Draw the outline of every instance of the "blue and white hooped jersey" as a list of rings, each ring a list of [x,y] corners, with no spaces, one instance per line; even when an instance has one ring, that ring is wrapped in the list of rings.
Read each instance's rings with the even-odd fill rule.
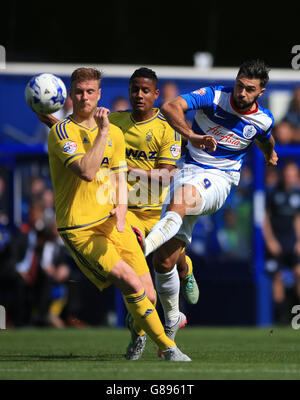
[[[204,168],[214,168],[225,171],[231,171],[240,172],[244,158],[255,138],[262,142],[268,140],[271,134],[271,130],[274,124],[274,119],[272,113],[268,110],[260,106],[256,102],[256,109],[250,112],[242,113],[235,108],[232,102],[232,96],[233,88],[221,86],[214,87],[204,87],[188,94],[180,95],[186,100],[189,110],[197,110],[195,116],[192,128],[195,133],[202,135],[212,135],[217,142],[217,149],[213,152],[197,149],[189,141],[187,148],[185,159],[185,164],[194,164]]]

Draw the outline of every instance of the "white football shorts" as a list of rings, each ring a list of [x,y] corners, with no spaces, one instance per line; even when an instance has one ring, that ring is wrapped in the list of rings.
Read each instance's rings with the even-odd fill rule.
[[[180,240],[184,241],[186,245],[191,244],[193,228],[199,216],[214,213],[222,207],[226,200],[230,192],[232,184],[234,184],[234,181],[230,173],[229,173],[215,169],[207,169],[191,164],[184,164],[182,169],[176,173],[171,184],[162,208],[161,219],[164,215],[167,207],[174,195],[177,189],[184,185],[193,185],[198,191],[202,198],[202,205],[196,209],[191,208],[187,210],[187,215],[183,218],[183,223],[179,231],[175,237]]]

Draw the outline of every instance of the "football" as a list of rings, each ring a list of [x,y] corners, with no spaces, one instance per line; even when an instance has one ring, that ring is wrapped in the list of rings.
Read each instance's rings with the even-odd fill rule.
[[[48,73],[44,73],[37,75],[33,76],[28,83],[25,90],[25,96],[27,104],[36,112],[43,115],[47,114],[51,114],[57,111],[62,108],[64,104],[66,99],[67,93],[65,85],[62,80],[58,77],[52,74]]]

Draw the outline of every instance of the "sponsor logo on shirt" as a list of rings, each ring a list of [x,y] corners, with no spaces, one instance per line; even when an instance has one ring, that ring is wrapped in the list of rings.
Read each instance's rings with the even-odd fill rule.
[[[256,133],[257,132],[255,127],[252,125],[246,125],[243,130],[243,134],[245,138],[249,139],[253,137]]]
[[[126,148],[126,158],[130,159],[141,160],[141,159],[146,160],[156,160],[157,156],[157,152],[155,151],[149,151],[148,153],[144,151],[140,151]]]
[[[218,142],[224,142],[235,146],[239,146],[241,142],[239,141],[241,140],[236,139],[234,134],[232,133],[224,134],[224,132],[220,129],[221,127],[222,126],[218,125],[217,126],[209,128],[206,133],[211,134],[218,137]]]
[[[199,89],[192,92],[192,93],[201,95],[205,95],[206,93],[206,89],[205,88],[201,88]]]
[[[109,165],[109,161],[108,157],[104,157],[101,163],[101,165],[105,165],[103,164]]]
[[[178,157],[181,153],[181,148],[179,144],[175,144],[170,147],[170,151],[173,157]]]
[[[63,147],[63,151],[68,154],[74,154],[76,152],[77,148],[77,144],[75,142],[71,141],[67,141],[64,145]]]

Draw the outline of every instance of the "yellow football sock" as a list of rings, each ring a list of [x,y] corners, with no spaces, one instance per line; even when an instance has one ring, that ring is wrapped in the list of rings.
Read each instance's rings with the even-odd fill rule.
[[[154,306],[147,297],[143,288],[142,292],[136,293],[131,295],[123,296],[126,306],[128,310],[132,315],[134,319],[137,323],[149,336],[153,341],[157,344],[161,351],[165,351],[170,346],[175,346],[174,342],[165,335],[164,329],[156,310]]]
[[[188,255],[185,255],[185,259],[188,267],[188,271],[186,277],[186,278],[190,276],[192,274],[193,270],[193,266],[192,261]]]
[[[137,335],[141,336],[145,334],[145,331],[141,328],[139,326],[136,322],[136,320],[135,321],[134,319],[133,328]],[[156,307],[157,300],[157,296],[155,296],[154,307]]]
[[[140,336],[144,335],[146,333],[143,329],[138,326],[135,320],[134,320],[133,324],[133,328],[136,334]]]

